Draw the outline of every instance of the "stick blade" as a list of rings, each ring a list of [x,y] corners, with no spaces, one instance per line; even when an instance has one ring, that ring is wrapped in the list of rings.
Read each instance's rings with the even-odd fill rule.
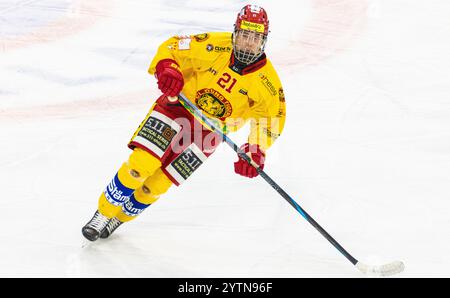
[[[405,267],[404,263],[400,261],[395,261],[390,263],[379,266],[370,266],[360,262],[357,263],[356,266],[361,272],[368,275],[381,276],[390,276],[396,274],[397,274],[403,271]]]

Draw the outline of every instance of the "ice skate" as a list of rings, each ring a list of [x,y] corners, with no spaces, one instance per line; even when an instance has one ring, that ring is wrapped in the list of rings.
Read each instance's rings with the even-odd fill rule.
[[[123,222],[122,222],[115,217],[111,219],[103,230],[100,235],[100,238],[104,239],[109,237]]]
[[[93,241],[97,240],[102,232],[106,227],[108,224],[110,220],[109,218],[96,211],[94,215],[90,221],[82,228],[82,233],[85,238],[91,241]]]

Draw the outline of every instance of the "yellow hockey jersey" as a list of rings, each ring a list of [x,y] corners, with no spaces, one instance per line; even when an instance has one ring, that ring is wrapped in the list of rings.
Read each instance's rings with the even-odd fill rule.
[[[208,116],[219,121],[225,132],[235,131],[250,121],[251,129],[248,140],[249,144],[257,144],[264,150],[270,147],[280,135],[284,127],[286,111],[284,93],[278,76],[271,63],[264,54],[255,62],[248,66],[242,65],[234,58],[232,44],[232,34],[225,32],[218,33],[208,33],[186,36],[174,36],[163,43],[159,48],[148,70],[151,75],[155,73],[157,63],[163,59],[171,59],[177,62],[183,75],[185,83],[182,92]]]

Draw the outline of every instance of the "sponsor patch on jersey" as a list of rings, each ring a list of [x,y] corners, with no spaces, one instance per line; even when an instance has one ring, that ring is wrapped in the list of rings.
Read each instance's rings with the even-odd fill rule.
[[[259,73],[259,78],[260,76],[261,81],[266,89],[274,96],[276,96],[278,92],[277,91],[273,84],[271,83],[266,75],[262,73]]]
[[[178,43],[176,42],[174,42],[170,44],[166,47],[170,50],[177,50],[178,46]]]
[[[269,137],[273,138],[275,141],[279,136],[280,135],[272,132],[267,128],[263,128],[263,132]]]
[[[211,74],[216,75],[217,75],[217,71],[211,67],[206,71],[213,73]]]
[[[286,115],[285,110],[281,105],[278,111],[277,116],[278,117],[284,117]]]
[[[198,91],[196,95],[196,105],[205,112],[209,115],[223,120],[231,115],[232,111],[232,107],[230,102],[221,94],[213,88],[206,88]]]
[[[285,97],[284,93],[283,88],[279,88],[278,92],[279,96],[279,100],[282,102],[285,102]]]
[[[265,28],[263,24],[259,24],[242,20],[240,28],[246,30],[259,32],[260,33],[264,33],[265,29]]]
[[[248,94],[248,90],[244,89],[240,89],[239,92],[240,93],[244,95],[247,95]]]
[[[206,50],[209,52],[213,51],[214,47],[212,44],[208,44],[206,47]]]
[[[202,42],[207,40],[209,38],[209,34],[205,33],[201,34],[194,35],[194,39],[198,42]]]
[[[215,52],[229,52],[231,51],[231,47],[227,47],[215,46],[214,49]]]
[[[178,43],[178,49],[181,50],[189,50],[190,48],[191,39],[189,38],[182,38],[184,39],[180,39]]]

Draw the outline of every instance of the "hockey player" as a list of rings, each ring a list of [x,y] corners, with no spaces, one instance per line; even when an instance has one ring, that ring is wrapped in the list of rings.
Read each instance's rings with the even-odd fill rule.
[[[238,14],[233,33],[207,33],[190,36],[178,36],[170,38],[161,45],[148,70],[150,74],[155,75],[159,88],[163,94],[156,101],[128,144],[129,148],[133,150],[99,198],[98,209],[92,218],[82,229],[82,234],[90,241],[109,237],[113,231],[123,223],[132,220],[153,203],[174,184],[178,186],[186,180],[214,151],[221,141],[220,137],[203,126],[200,120],[193,117],[192,113],[178,101],[178,94],[182,92],[223,129],[224,133],[235,131],[249,121],[251,129],[248,141],[240,147],[263,169],[266,151],[283,131],[285,117],[285,100],[283,90],[276,72],[264,52],[269,30],[269,23],[265,9],[254,5],[246,5]],[[240,158],[234,164],[234,169],[237,174],[251,178],[258,176],[256,169]]]

